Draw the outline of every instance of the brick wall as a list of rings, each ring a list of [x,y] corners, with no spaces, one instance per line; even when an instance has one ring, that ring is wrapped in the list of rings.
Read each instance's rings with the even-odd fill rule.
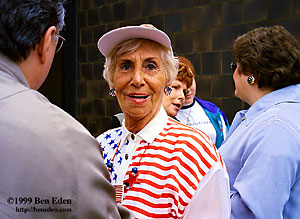
[[[96,45],[99,38],[106,32],[119,26],[147,23],[151,23],[158,28],[166,32],[171,38],[175,54],[185,56],[191,60],[195,67],[197,78],[197,97],[214,102],[224,111],[230,122],[238,110],[249,107],[234,96],[234,87],[230,65],[233,58],[231,52],[234,39],[238,36],[256,27],[275,25],[283,25],[300,40],[300,0],[179,0],[79,0],[78,5],[79,44],[78,49],[78,113],[77,117],[82,124],[89,129],[95,137],[104,130],[112,115],[120,111],[117,99],[108,95],[108,87],[102,76],[104,58],[98,51]]]

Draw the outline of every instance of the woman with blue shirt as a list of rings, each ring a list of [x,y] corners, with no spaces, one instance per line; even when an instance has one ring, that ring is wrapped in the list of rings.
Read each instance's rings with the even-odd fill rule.
[[[219,150],[226,164],[230,179],[231,201],[231,217],[240,219],[249,218],[265,219],[270,218],[278,218],[300,219],[300,91],[300,50],[299,45],[295,38],[281,26],[274,26],[265,28],[257,28],[237,38],[233,47],[233,53],[236,64],[232,62],[233,78],[235,85],[235,95],[251,107],[247,110],[243,110],[237,113],[232,123],[226,139]]]

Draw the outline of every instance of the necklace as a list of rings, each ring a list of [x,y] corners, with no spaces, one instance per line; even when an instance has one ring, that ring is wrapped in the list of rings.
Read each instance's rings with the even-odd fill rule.
[[[186,124],[189,126],[191,126],[191,122],[190,119],[192,107],[190,107],[190,108],[187,119],[186,120]]]

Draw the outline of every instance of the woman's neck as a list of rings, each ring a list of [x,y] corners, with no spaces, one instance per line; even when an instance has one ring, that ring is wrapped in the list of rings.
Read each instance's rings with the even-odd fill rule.
[[[149,113],[149,114],[145,116],[145,115],[141,117],[132,116],[128,114],[124,113],[125,125],[125,126],[127,129],[129,131],[136,134],[137,133],[140,131],[148,124],[153,120],[158,113],[160,109],[160,108],[154,113]]]
[[[258,100],[269,93],[270,93],[275,90],[268,88],[257,88],[255,93],[254,91],[251,95],[251,96],[248,101],[244,101],[246,102],[251,106]]]
[[[193,98],[191,102],[190,100],[189,102],[183,104],[183,108],[187,108],[191,107],[194,103],[195,102],[195,98]]]

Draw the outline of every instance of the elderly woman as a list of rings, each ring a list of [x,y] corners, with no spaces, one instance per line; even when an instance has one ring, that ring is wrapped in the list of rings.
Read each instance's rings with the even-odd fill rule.
[[[177,120],[178,121],[175,117],[180,109],[183,105],[185,101],[185,95],[190,87],[192,83],[193,78],[193,74],[185,63],[183,57],[178,56],[179,64],[178,73],[176,78],[170,85],[171,90],[169,89],[168,95],[163,95],[162,103],[167,115]],[[120,127],[124,119],[124,113],[116,113],[118,114],[113,115],[111,122],[109,124],[107,129],[110,129]]]
[[[166,34],[150,25],[122,27],[108,32],[99,39],[98,46],[100,51],[106,58],[104,77],[111,89],[109,94],[116,95],[121,108],[124,113],[124,121],[122,127],[109,130],[97,138],[102,148],[105,162],[110,173],[110,180],[117,190],[116,200],[135,213],[136,218],[229,218],[229,191],[226,171],[218,153],[208,137],[204,134],[180,123],[168,117],[162,105],[162,100],[164,93],[169,94],[171,89],[167,86],[176,78],[177,68],[177,61],[173,55],[170,39]]]
[[[235,84],[235,95],[250,105],[249,109],[238,112],[235,117],[226,139],[220,150],[228,169],[230,181],[232,212],[231,218],[265,218],[283,218],[296,219],[300,218],[300,111],[300,50],[299,45],[295,38],[281,26],[257,28],[241,36],[235,41],[233,49],[234,58],[237,64],[232,63],[233,77]]]

